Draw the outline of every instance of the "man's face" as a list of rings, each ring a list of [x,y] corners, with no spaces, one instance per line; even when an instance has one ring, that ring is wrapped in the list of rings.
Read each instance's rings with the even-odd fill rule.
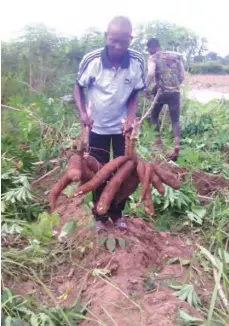
[[[109,53],[110,56],[115,59],[119,59],[125,52],[128,48],[130,44],[132,38],[129,32],[124,32],[122,31],[117,28],[110,28],[110,29],[106,34],[106,40]]]
[[[151,55],[155,54],[157,51],[158,50],[157,47],[148,47],[148,51],[150,54]]]

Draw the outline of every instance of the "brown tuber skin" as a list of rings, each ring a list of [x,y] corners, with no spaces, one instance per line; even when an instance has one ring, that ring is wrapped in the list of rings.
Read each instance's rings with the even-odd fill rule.
[[[75,182],[81,181],[83,183],[87,182],[94,177],[94,171],[92,171],[89,167],[88,161],[83,159],[83,161],[79,156],[79,154],[76,154],[71,157],[69,161],[67,170],[66,172],[61,178],[54,186],[51,191],[49,195],[49,199],[52,212],[55,209],[55,205],[57,200],[61,193],[70,183]],[[80,164],[80,168],[79,170],[79,166]]]
[[[151,180],[152,166],[150,163],[144,163],[145,169],[144,176],[142,184],[141,195],[141,200],[144,200],[150,184],[151,182]]]
[[[139,179],[137,174],[136,169],[134,169],[127,179],[122,184],[116,196],[116,203],[118,204],[125,199],[126,199],[132,194],[135,192],[139,184]]]
[[[145,168],[145,166],[143,162],[139,160],[137,166],[137,174],[140,181],[142,183],[144,182]]]
[[[111,175],[114,172],[123,164],[129,159],[125,156],[121,156],[116,158],[109,162],[101,168],[91,180],[85,184],[79,187],[73,195],[73,197],[75,197],[79,195],[85,194],[89,192],[94,190],[107,180]]]
[[[163,183],[166,184],[174,189],[180,189],[180,182],[177,176],[173,174],[167,170],[164,170],[160,167],[156,165],[154,165],[154,168],[156,173]]]
[[[67,174],[64,174],[61,178],[54,186],[51,191],[49,195],[49,198],[51,210],[52,212],[55,208],[55,205],[58,198],[61,193],[72,181]]]
[[[95,173],[99,171],[103,166],[98,160],[97,162],[97,159],[91,156],[87,156],[83,158],[85,159],[85,160],[89,169]]]
[[[103,215],[106,214],[115,195],[118,191],[121,185],[131,173],[135,167],[135,162],[131,160],[129,160],[123,164],[116,173],[111,179],[105,187],[101,195],[98,204],[97,202],[96,210],[99,215]]]
[[[74,154],[70,159],[68,163],[67,174],[70,180],[76,182],[80,180],[82,175],[82,156],[78,155],[80,154]]]
[[[152,165],[151,179],[151,183],[157,190],[161,195],[164,195],[165,193],[165,188],[164,188],[160,178],[158,176],[155,172],[154,165]]]
[[[152,199],[151,190],[151,189],[150,185],[148,185],[144,200],[143,199],[144,208],[146,215],[148,215],[152,217],[153,215],[154,217],[154,207]]]
[[[107,183],[96,206],[96,210],[99,215],[103,215],[107,213],[113,199],[117,204],[126,199],[135,191],[141,182],[141,194],[138,206],[142,200],[144,207],[145,213],[150,216],[154,216],[154,207],[151,192],[151,186],[155,187],[162,196],[166,192],[163,183],[175,189],[180,189],[180,182],[177,176],[176,176],[167,169],[162,168],[159,161],[154,164],[141,161],[135,153],[136,131],[134,127],[131,134],[126,134],[125,139],[125,156],[121,156],[116,158],[104,165],[100,164],[93,156],[88,156],[87,149],[87,142],[89,129],[82,130],[80,150],[70,158],[66,172],[52,189],[49,196],[51,209],[54,210],[56,202],[60,194],[64,189],[68,185],[72,182],[78,182],[82,183],[72,196],[73,197],[85,194],[96,189],[105,182]]]

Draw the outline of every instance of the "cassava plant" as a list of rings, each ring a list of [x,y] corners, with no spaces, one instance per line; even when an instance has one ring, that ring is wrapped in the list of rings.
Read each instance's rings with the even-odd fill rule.
[[[160,194],[164,195],[165,191],[163,183],[175,189],[180,189],[180,182],[175,174],[161,166],[161,162],[159,161],[152,163],[145,162],[138,157],[135,152],[135,144],[138,131],[143,121],[151,111],[151,107],[142,117],[139,121],[135,121],[131,133],[125,133],[126,125],[123,121],[123,129],[125,136],[125,155],[115,158],[103,166],[92,157],[88,155],[87,149],[88,135],[89,131],[87,127],[82,127],[82,131],[80,148],[77,153],[72,156],[68,164],[68,169],[51,191],[49,196],[51,209],[55,208],[56,201],[62,190],[71,182],[80,182],[81,184],[72,195],[72,197],[77,197],[88,193],[98,188],[101,184],[106,183],[106,185],[95,208],[99,215],[106,214],[113,200],[118,203],[127,198],[136,190],[139,184],[141,185],[141,192],[139,202],[144,204],[145,213],[150,216],[154,216],[154,207],[151,192],[151,186],[155,187]],[[157,101],[158,93],[155,97],[153,104]]]

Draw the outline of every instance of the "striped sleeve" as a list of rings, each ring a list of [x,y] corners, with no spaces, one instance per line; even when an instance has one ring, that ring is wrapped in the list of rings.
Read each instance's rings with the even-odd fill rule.
[[[136,51],[131,49],[130,51],[130,55],[136,62],[136,77],[135,90],[140,91],[144,89],[145,87],[145,62],[144,58],[142,54]]]
[[[89,86],[90,74],[93,68],[93,64],[94,60],[95,59],[101,56],[101,49],[97,50],[85,55],[81,61],[79,65],[79,70],[77,76],[76,83],[83,87],[87,87]]]

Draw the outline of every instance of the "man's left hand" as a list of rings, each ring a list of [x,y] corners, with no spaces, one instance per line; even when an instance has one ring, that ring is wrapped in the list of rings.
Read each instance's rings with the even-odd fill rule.
[[[132,131],[135,119],[129,118],[130,119],[126,118],[128,119],[123,123],[122,127],[122,131],[124,135],[131,132]]]

